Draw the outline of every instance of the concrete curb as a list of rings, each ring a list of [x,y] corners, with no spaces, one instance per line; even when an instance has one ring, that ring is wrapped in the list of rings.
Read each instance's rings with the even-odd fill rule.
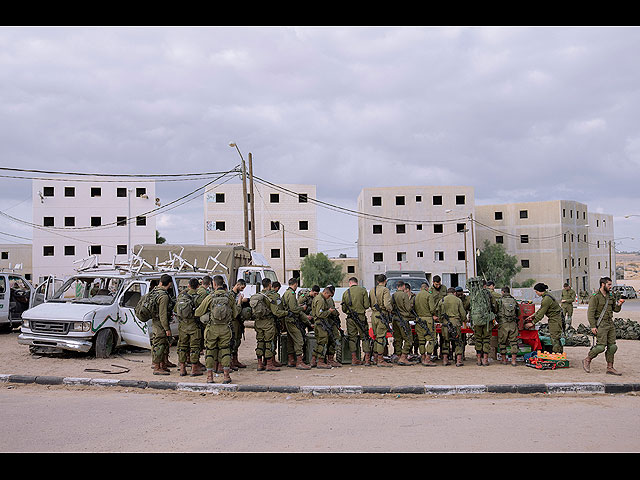
[[[640,392],[640,383],[618,383],[614,384],[594,382],[567,383],[517,384],[474,385],[418,385],[396,386],[354,386],[350,385],[340,386],[287,386],[199,383],[159,381],[124,380],[106,378],[85,378],[5,374],[0,374],[0,383],[36,384],[41,385],[78,385],[106,387],[111,386],[130,388],[197,392],[218,394],[224,392],[248,392],[253,393],[268,392],[292,394],[297,393],[320,395],[346,394],[350,395],[371,394],[388,394],[463,395],[491,393],[495,394],[506,393],[529,394],[535,393],[554,394],[616,394],[634,392]]]

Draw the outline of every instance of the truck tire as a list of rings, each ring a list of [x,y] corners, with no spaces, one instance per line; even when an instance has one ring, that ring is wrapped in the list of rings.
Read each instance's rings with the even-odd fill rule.
[[[96,358],[108,358],[112,354],[115,347],[115,337],[111,329],[108,328],[101,330],[97,333],[95,341],[95,352]]]

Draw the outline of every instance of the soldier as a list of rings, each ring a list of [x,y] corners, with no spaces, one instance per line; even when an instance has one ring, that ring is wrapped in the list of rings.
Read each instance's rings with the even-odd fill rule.
[[[567,282],[563,286],[560,305],[561,305],[565,319],[565,325],[571,326],[572,320],[573,306],[576,296],[575,292]]]
[[[349,287],[343,294],[341,301],[341,306],[342,310],[347,316],[346,324],[350,350],[352,357],[352,365],[361,365],[370,366],[372,349],[373,342],[369,334],[369,328],[366,315],[366,311],[370,306],[369,297],[365,288],[359,286],[357,277],[352,277],[348,279]],[[364,353],[364,363],[358,359],[356,353],[359,341],[362,341],[362,350]]]
[[[304,313],[296,298],[296,291],[298,287],[298,278],[291,278],[288,282],[288,287],[283,296],[283,302],[285,307],[288,311],[285,321],[285,325],[287,333],[287,343],[288,361],[287,366],[302,370],[309,370],[311,367],[303,362],[303,353],[306,329],[311,327],[310,320],[311,316]]]
[[[320,287],[317,285],[313,285],[309,291],[305,292],[301,292],[298,296],[298,302],[302,309],[304,313],[310,316],[311,314],[313,298],[320,293]]]
[[[470,293],[470,319],[473,327],[475,348],[477,361],[477,366],[488,366],[489,362],[490,343],[492,332],[495,313],[497,309],[496,301],[487,288],[481,283],[479,278],[471,278],[468,282]]]
[[[168,291],[172,286],[173,282],[171,277],[167,274],[163,274],[160,279],[160,283],[149,294],[153,296],[153,301],[155,306],[152,321],[152,334],[151,338],[153,371],[153,375],[169,375],[170,371],[167,365],[166,360],[168,353],[171,334],[169,323],[170,318],[169,303],[170,301]]]
[[[433,315],[434,322],[438,322],[437,311],[438,304],[447,294],[447,287],[441,283],[441,277],[437,275],[434,275],[432,285],[429,289],[429,308]],[[434,338],[434,353],[437,353],[437,348],[438,342],[437,338]],[[435,334],[434,337],[438,337]]]
[[[393,365],[384,359],[384,352],[386,345],[386,336],[387,332],[391,331],[391,316],[392,310],[391,295],[389,290],[386,286],[387,280],[385,274],[379,274],[376,278],[376,285],[369,291],[370,304],[372,308],[372,324],[375,340],[375,347],[374,351],[376,363],[378,367],[392,367]]]
[[[246,366],[239,361],[238,353],[245,327],[244,326],[244,317],[247,313],[249,299],[244,297],[243,292],[246,287],[245,279],[239,278],[231,289],[234,299],[238,305],[238,315],[233,319],[232,326],[234,338],[234,342],[232,348],[231,368],[236,371],[240,368],[246,368]]]
[[[496,359],[496,354],[498,350],[498,337],[491,332],[490,341],[490,352],[491,358]],[[501,293],[495,291],[495,283],[491,280],[486,283],[486,287],[491,294],[497,305],[498,300],[502,297]],[[497,321],[497,317],[494,315],[492,319],[492,325],[496,326],[495,325]]]
[[[411,351],[413,338],[409,321],[414,318],[411,312],[411,304],[408,296],[405,291],[405,283],[399,280],[396,285],[397,289],[392,296],[392,304],[394,308],[392,327],[394,339],[394,356],[400,353],[397,363],[402,366],[412,365],[407,356]]]
[[[214,383],[213,376],[215,365],[216,357],[222,366],[224,376],[223,383],[231,383],[230,371],[231,367],[231,351],[233,340],[232,320],[238,315],[239,309],[233,295],[224,289],[224,278],[217,274],[213,279],[214,292],[208,295],[197,308],[195,312],[196,318],[207,314],[208,318],[205,329],[205,362],[207,373],[207,383]]]
[[[604,277],[599,280],[600,287],[598,291],[590,297],[587,314],[592,333],[596,336],[596,343],[589,351],[587,356],[583,361],[583,368],[589,374],[591,361],[598,355],[606,350],[605,357],[607,364],[606,374],[621,375],[614,367],[614,355],[617,350],[615,327],[613,321],[613,312],[619,312],[625,300],[620,297],[616,302],[616,297],[612,295],[611,289],[612,281],[609,277]]]
[[[416,321],[415,329],[421,364],[424,366],[436,366],[431,357],[433,353],[436,336],[436,332],[434,322],[434,316],[429,307],[429,293],[428,288],[422,288],[427,284],[423,283],[420,291],[415,297],[414,305],[415,311],[419,318]]]
[[[542,297],[540,309],[534,314],[525,319],[525,328],[530,327],[541,320],[546,315],[548,318],[549,331],[552,343],[552,353],[563,353],[563,347],[561,342],[562,330],[562,312],[557,300],[547,292],[548,286],[542,283],[538,283],[534,286],[534,290],[537,295]]]
[[[519,305],[515,298],[510,293],[510,288],[506,286],[502,288],[502,296],[497,301],[497,310],[498,334],[499,350],[502,357],[502,363],[506,365],[507,361],[506,349],[509,344],[511,351],[511,366],[517,366],[516,360],[518,348],[518,320],[520,313]]]
[[[257,343],[255,351],[258,362],[257,371],[279,371],[280,369],[274,365],[273,360],[274,354],[273,343],[276,333],[276,328],[271,307],[271,300],[268,295],[272,288],[271,279],[265,278],[262,281],[262,291],[255,294],[251,297],[250,301],[256,334],[256,341]]]
[[[203,372],[199,361],[202,332],[199,324],[202,323],[195,317],[197,290],[199,283],[198,278],[190,278],[187,290],[180,293],[178,297],[175,309],[179,322],[178,328],[179,336],[178,345],[179,375],[183,376],[187,375],[186,368],[187,359],[191,364],[191,376],[201,376]]]
[[[329,357],[329,353],[335,348],[335,341],[333,323],[330,317],[336,310],[331,305],[333,304],[329,300],[333,295],[330,287],[325,287],[321,294],[315,295],[312,305],[312,311],[311,315],[314,320],[314,329],[316,341],[316,345],[312,354],[311,367],[315,367],[323,369],[329,369],[333,366],[338,366],[337,362],[332,363],[325,361],[325,356]]]
[[[466,320],[466,312],[460,299],[455,293],[455,288],[449,288],[445,297],[439,302],[436,314],[441,321],[442,349],[442,362],[443,366],[449,365],[449,355],[450,341],[453,340],[455,347],[454,353],[456,356],[456,366],[463,366],[462,357],[464,346],[461,340],[461,330],[462,322]]]
[[[278,368],[283,365],[278,360],[275,354],[278,350],[278,346],[281,340],[281,335],[285,330],[284,322],[287,315],[287,311],[283,304],[282,300],[279,293],[281,286],[280,282],[276,281],[272,281],[272,287],[267,294],[270,300],[270,306],[273,320],[276,331],[276,334],[273,341],[273,347],[274,355],[272,361],[273,365]]]
[[[342,341],[343,333],[341,329],[341,323],[340,314],[335,304],[334,298],[335,292],[335,286],[331,285],[326,286],[331,291],[331,295],[327,301],[333,310],[329,315],[330,325],[332,327],[334,342],[330,342],[327,351],[327,362],[333,367],[342,367],[341,363],[334,359],[337,348],[342,348]]]
[[[211,291],[212,278],[206,274],[201,280],[201,284],[197,290],[197,295],[195,300],[196,308],[197,308]],[[204,333],[205,325],[202,321],[198,323],[201,330],[201,353],[204,352]],[[200,368],[204,368],[204,366],[200,361]]]

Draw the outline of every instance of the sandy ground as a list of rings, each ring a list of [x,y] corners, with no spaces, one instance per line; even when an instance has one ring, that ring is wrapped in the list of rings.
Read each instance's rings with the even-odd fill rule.
[[[590,347],[565,347],[570,364],[569,368],[553,370],[537,370],[520,364],[516,367],[493,362],[487,367],[475,366],[475,354],[472,346],[467,346],[465,366],[461,367],[450,366],[424,367],[419,365],[385,368],[344,365],[330,370],[313,369],[305,371],[284,367],[278,372],[257,372],[255,354],[255,334],[253,328],[247,328],[240,350],[240,359],[247,367],[231,374],[233,383],[255,385],[359,385],[363,386],[438,385],[481,385],[566,382],[640,383],[640,341],[619,340],[615,366],[624,375],[614,376],[605,374],[606,364],[603,354],[593,361],[590,375],[583,371],[581,362]],[[205,383],[205,377],[180,377],[176,367],[168,377],[152,375],[150,351],[120,347],[110,359],[96,359],[90,354],[79,354],[73,353],[32,355],[27,346],[17,344],[19,331],[9,333],[0,334],[0,374],[45,375],[70,377],[191,382]],[[574,309],[573,327],[581,323],[586,325],[586,305]],[[640,322],[640,311],[630,308],[628,312],[623,311],[615,316]],[[178,364],[176,348],[171,347],[170,360]],[[126,373],[108,373],[91,371],[87,369]]]

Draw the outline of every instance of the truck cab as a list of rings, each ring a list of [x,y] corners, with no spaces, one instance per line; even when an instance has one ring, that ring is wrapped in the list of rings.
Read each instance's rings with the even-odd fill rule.
[[[97,358],[107,358],[118,345],[131,345],[147,349],[151,349],[151,321],[144,322],[138,319],[134,310],[141,297],[157,285],[163,273],[169,274],[174,282],[168,292],[173,304],[170,303],[170,327],[173,335],[177,336],[178,324],[173,312],[173,306],[178,293],[191,277],[202,278],[207,272],[127,272],[115,270],[112,271],[84,271],[67,279],[46,302],[29,309],[22,314],[22,331],[18,338],[19,344],[28,345],[33,353],[42,347],[80,352],[94,351]]]

